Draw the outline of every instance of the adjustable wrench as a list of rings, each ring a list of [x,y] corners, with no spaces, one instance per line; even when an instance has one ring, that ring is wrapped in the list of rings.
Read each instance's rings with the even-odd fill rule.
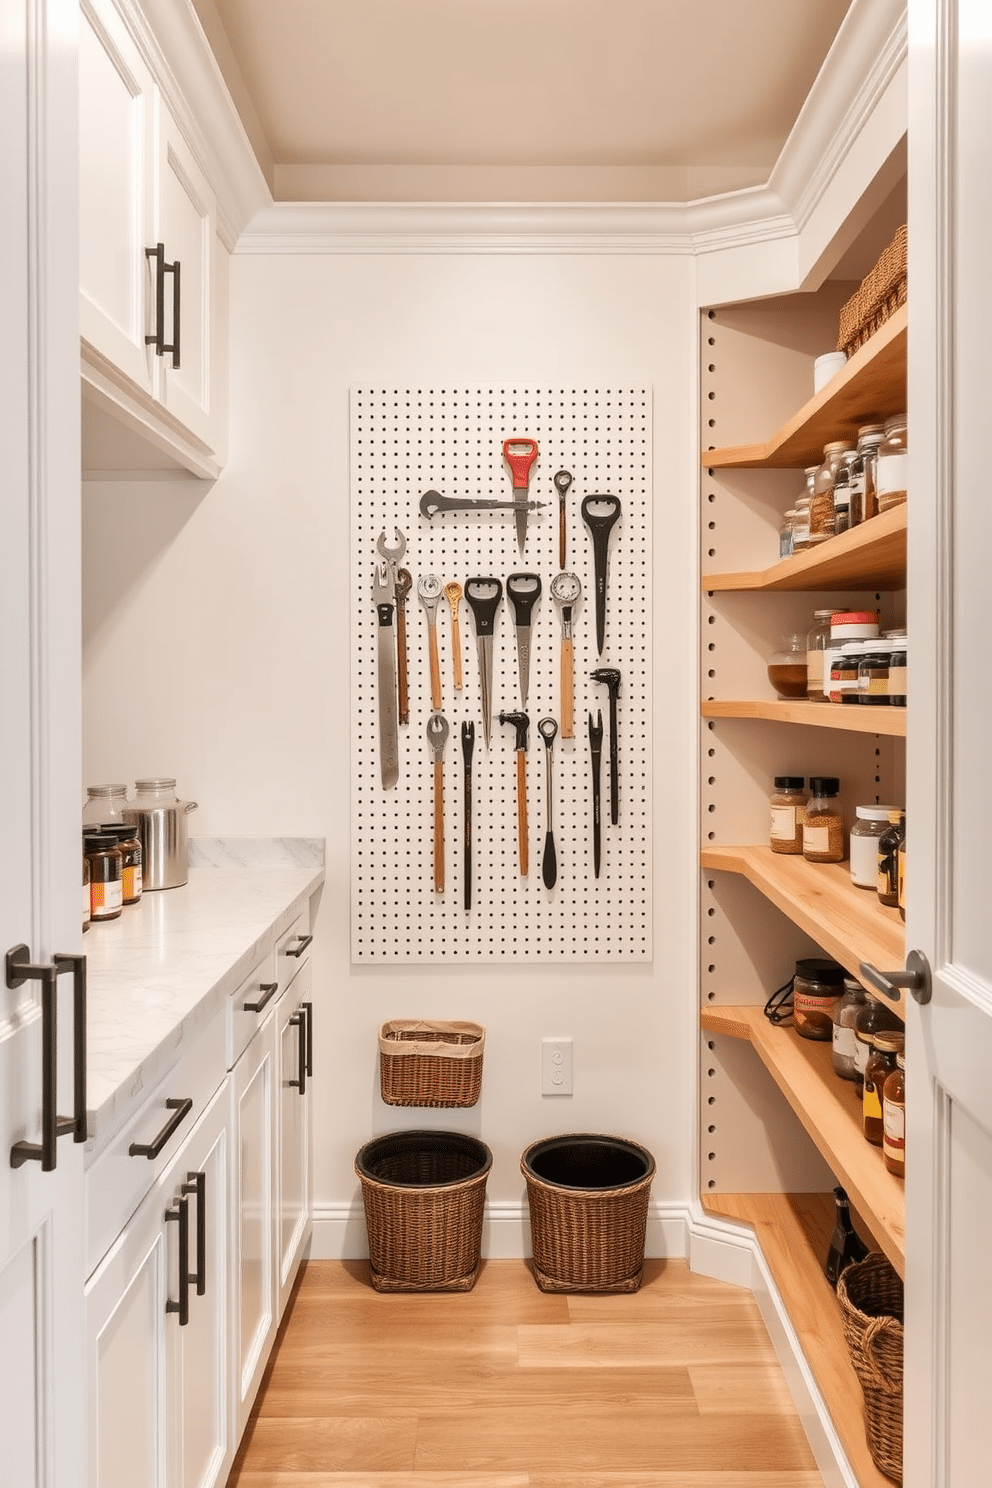
[[[528,745],[529,719],[527,713],[522,711],[508,712],[500,711],[499,720],[501,724],[512,724],[516,731],[517,795],[519,871],[521,876],[527,876],[529,871],[526,775],[526,753]]]
[[[439,660],[436,623],[437,608],[442,591],[440,580],[435,575],[425,575],[418,580],[418,595],[427,616],[432,707],[436,711],[440,711],[442,704],[440,665]]]
[[[443,714],[436,712],[429,717],[426,732],[433,755],[434,818],[433,828],[434,838],[434,888],[436,893],[443,893],[445,886],[444,832],[443,817],[443,756],[449,728]]]
[[[393,632],[394,590],[387,561],[379,561],[375,567],[373,592],[378,618],[377,651],[378,712],[380,743],[380,766],[382,786],[388,790],[397,783],[399,771],[397,718],[396,663]]]
[[[598,655],[602,656],[605,641],[606,595],[610,536],[612,529],[621,516],[621,505],[618,498],[612,495],[591,495],[585,497],[581,504],[581,514],[591,534],[594,552],[597,649]]]

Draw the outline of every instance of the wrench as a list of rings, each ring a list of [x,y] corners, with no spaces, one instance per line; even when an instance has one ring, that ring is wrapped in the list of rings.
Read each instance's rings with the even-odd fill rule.
[[[381,782],[384,789],[389,789],[396,785],[399,773],[395,655],[393,636],[394,591],[391,581],[388,561],[376,562],[373,589],[378,621],[377,649],[378,717],[379,721]]]
[[[455,580],[445,585],[444,594],[448,601],[451,614],[452,658],[454,688],[462,691],[463,683],[459,613],[459,606],[463,593],[462,585]]]
[[[526,780],[526,753],[528,745],[529,718],[526,712],[518,711],[500,711],[499,718],[501,724],[512,724],[516,732],[515,748],[516,752],[517,774],[518,852],[520,875],[526,877],[529,870],[528,847],[528,826]]]
[[[444,832],[443,819],[443,754],[449,731],[448,723],[441,712],[434,712],[428,720],[426,732],[433,755],[434,817],[434,888],[436,893],[443,893],[445,886]]]
[[[558,492],[559,498],[559,568],[564,571],[566,564],[566,497],[573,480],[571,473],[563,469],[557,472],[553,478],[553,482]]]
[[[406,568],[398,568],[396,580],[396,631],[397,639],[399,722],[404,725],[409,723],[408,667],[407,662],[406,600],[412,588],[412,576]]]
[[[434,490],[430,490],[422,496],[419,507],[421,514],[431,520],[436,514],[451,511],[468,511],[513,510],[519,513],[543,509],[546,503],[535,501],[520,502],[482,498],[475,500],[444,497]]]
[[[438,651],[436,621],[437,609],[442,591],[441,581],[434,575],[424,575],[417,581],[418,595],[426,613],[428,630],[432,708],[438,712],[442,705],[440,667]]]
[[[553,744],[558,731],[558,724],[552,716],[539,720],[538,727],[546,746],[546,795],[547,825],[542,864],[542,875],[545,886],[549,889],[554,888],[557,878],[557,863],[553,829]]]

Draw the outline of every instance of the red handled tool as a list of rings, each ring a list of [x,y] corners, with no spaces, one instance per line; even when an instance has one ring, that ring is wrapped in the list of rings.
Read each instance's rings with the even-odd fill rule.
[[[511,470],[514,497],[516,530],[520,552],[524,550],[526,538],[528,511],[528,492],[531,469],[538,456],[538,444],[531,438],[509,438],[502,443],[503,456]]]

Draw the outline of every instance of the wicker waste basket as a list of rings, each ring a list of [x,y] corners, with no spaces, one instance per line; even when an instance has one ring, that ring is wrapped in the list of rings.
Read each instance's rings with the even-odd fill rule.
[[[481,1237],[486,1185],[493,1158],[488,1146],[474,1137],[452,1132],[421,1130],[392,1133],[367,1142],[356,1156],[355,1170],[361,1181],[369,1246],[372,1286],[380,1292],[470,1291],[478,1275],[481,1253]]]
[[[627,1139],[608,1135],[570,1134],[540,1140],[527,1148],[520,1159],[529,1201],[534,1274],[538,1285],[543,1291],[617,1293],[637,1291],[641,1280],[650,1189],[655,1171],[655,1159],[646,1149]]]
[[[860,1262],[848,1266],[839,1278],[837,1289],[846,1341],[864,1398],[867,1443],[876,1468],[895,1483],[902,1484],[903,1380],[903,1282],[884,1255],[873,1252]]]

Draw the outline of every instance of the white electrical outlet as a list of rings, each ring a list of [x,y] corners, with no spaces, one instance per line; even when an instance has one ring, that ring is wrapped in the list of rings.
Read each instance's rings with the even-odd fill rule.
[[[542,1096],[571,1096],[573,1092],[573,1052],[572,1039],[568,1037],[542,1039]]]

